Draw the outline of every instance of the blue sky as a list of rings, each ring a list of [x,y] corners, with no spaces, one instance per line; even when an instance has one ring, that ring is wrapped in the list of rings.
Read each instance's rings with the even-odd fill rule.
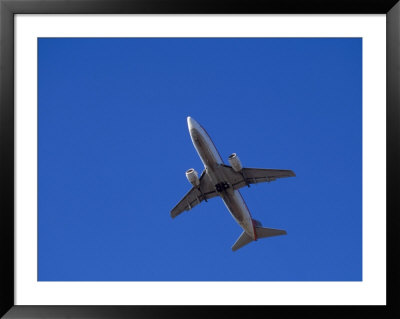
[[[38,115],[38,281],[362,281],[362,41],[357,38],[320,39],[316,38],[180,39],[100,39],[62,39],[40,38],[38,53],[39,86]],[[219,198],[214,198],[173,219],[168,213],[191,187],[184,172],[193,167],[200,173],[203,167],[189,136],[186,119],[189,115],[196,119],[208,132],[226,163],[229,155],[236,151],[245,167],[292,169],[298,176],[244,188],[241,192],[254,218],[261,221],[265,227],[285,229],[288,235],[258,240],[235,252],[230,248],[242,232]]]

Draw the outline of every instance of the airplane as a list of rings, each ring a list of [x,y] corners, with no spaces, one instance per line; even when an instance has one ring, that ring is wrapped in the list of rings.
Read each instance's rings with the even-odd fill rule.
[[[187,122],[190,135],[195,148],[205,168],[199,178],[197,172],[192,168],[186,171],[186,176],[192,187],[190,190],[170,212],[171,217],[174,218],[183,212],[191,209],[203,201],[207,201],[213,197],[220,196],[235,221],[239,224],[243,231],[232,247],[232,251],[236,251],[256,239],[288,234],[284,230],[269,228],[264,228],[260,222],[252,218],[249,210],[239,190],[240,188],[262,182],[269,182],[280,178],[297,176],[292,170],[265,169],[251,168],[244,168],[236,153],[231,154],[228,159],[231,166],[224,164],[223,160],[207,132],[198,122],[189,116]]]

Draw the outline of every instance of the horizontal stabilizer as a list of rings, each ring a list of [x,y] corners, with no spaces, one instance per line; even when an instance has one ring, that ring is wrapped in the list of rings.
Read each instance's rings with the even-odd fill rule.
[[[235,251],[241,248],[249,243],[254,240],[245,232],[244,231],[232,247],[232,251]]]
[[[270,228],[256,227],[256,230],[257,238],[263,238],[275,236],[282,235],[286,235],[287,233],[285,230],[275,229]]]
[[[282,235],[284,235],[288,233],[284,230],[270,228],[256,227],[255,228],[257,237],[257,239]],[[253,241],[253,239],[245,232],[244,231],[232,247],[232,251],[235,251],[241,248],[249,243]]]

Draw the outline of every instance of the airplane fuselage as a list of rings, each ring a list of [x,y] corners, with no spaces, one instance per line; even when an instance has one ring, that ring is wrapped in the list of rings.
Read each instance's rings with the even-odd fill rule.
[[[191,138],[195,148],[205,167],[206,173],[214,184],[219,194],[232,216],[241,227],[253,240],[257,240],[255,229],[251,215],[243,198],[239,191],[240,190],[234,190],[227,182],[228,178],[225,176],[224,171],[221,167],[224,163],[218,151],[208,134],[202,126],[190,117],[187,118],[188,126]]]

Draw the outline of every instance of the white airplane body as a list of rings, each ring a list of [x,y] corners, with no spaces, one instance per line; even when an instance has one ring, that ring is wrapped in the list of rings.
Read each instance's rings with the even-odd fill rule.
[[[242,234],[232,247],[233,252],[252,241],[262,238],[286,234],[286,231],[282,230],[261,227],[261,223],[252,218],[250,212],[239,191],[239,188],[261,182],[268,182],[278,178],[295,176],[294,172],[290,170],[260,169],[252,168],[243,168],[238,157],[235,153],[229,156],[229,161],[232,166],[225,165],[219,153],[211,139],[203,127],[192,118],[188,117],[187,119],[190,135],[195,148],[199,155],[203,163],[205,168],[199,179],[197,173],[194,169],[189,169],[186,173],[187,178],[193,187],[175,207],[171,210],[171,217],[173,218],[184,211],[192,209],[196,205],[203,201],[217,196],[221,197],[232,216],[243,230]]]

